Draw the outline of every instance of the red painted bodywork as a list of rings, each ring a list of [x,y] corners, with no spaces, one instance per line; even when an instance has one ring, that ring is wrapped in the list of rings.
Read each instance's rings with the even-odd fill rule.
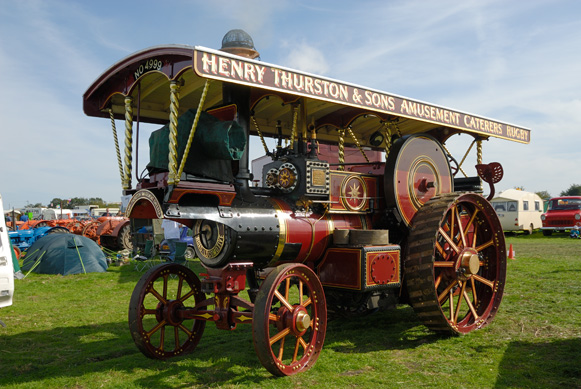
[[[563,196],[561,197],[552,198],[549,202],[549,207],[545,213],[541,216],[543,230],[568,230],[576,226],[581,228],[581,196]]]

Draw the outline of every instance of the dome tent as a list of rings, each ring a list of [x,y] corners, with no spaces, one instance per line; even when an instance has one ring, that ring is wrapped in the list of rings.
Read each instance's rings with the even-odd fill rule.
[[[35,242],[32,246],[28,248],[26,257],[23,262],[22,271],[27,272],[32,271],[43,274],[58,274],[65,275],[95,272],[105,272],[107,268],[106,257],[98,245],[90,239],[83,236],[71,234],[51,234],[43,237]]]

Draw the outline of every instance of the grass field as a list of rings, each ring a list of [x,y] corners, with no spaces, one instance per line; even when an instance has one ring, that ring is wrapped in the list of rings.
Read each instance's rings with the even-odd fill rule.
[[[233,332],[217,330],[213,324],[208,324],[198,347],[192,354],[163,362],[146,358],[136,349],[128,329],[127,314],[130,295],[141,274],[131,265],[110,268],[108,272],[64,277],[32,274],[23,280],[16,280],[14,305],[0,310],[0,317],[8,326],[0,329],[0,387],[15,388],[73,387],[78,388],[115,387],[125,388],[243,387],[344,387],[545,388],[581,388],[581,240],[568,239],[564,234],[546,237],[537,232],[530,236],[507,236],[507,244],[513,244],[517,259],[509,260],[507,280],[503,301],[495,320],[486,328],[461,337],[442,337],[429,332],[417,319],[412,309],[407,305],[361,318],[334,320],[328,323],[325,345],[316,365],[309,372],[293,377],[273,378],[260,364],[254,350],[250,326],[240,326]]]

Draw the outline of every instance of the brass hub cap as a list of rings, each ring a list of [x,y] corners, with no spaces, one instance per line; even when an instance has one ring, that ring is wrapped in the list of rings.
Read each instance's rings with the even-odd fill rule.
[[[304,311],[299,311],[296,316],[295,319],[295,323],[296,329],[300,332],[302,332],[309,328],[311,323],[311,319],[308,313]]]
[[[478,254],[470,251],[466,251],[461,254],[460,259],[460,266],[463,268],[466,275],[473,275],[478,273],[480,266],[480,260]]]

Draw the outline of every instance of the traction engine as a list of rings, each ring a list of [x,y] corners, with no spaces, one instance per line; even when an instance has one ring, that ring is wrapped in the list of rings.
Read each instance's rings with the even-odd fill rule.
[[[111,118],[116,141],[115,119],[126,119],[126,139],[132,136],[134,117],[154,123],[170,123],[150,134],[150,162],[135,188],[131,187],[131,165],[120,168],[125,194],[133,195],[125,212],[135,225],[154,219],[170,218],[193,230],[194,248],[204,270],[198,275],[182,264],[168,263],[151,268],[138,282],[130,299],[129,326],[137,347],[149,358],[166,359],[194,351],[208,322],[214,322],[218,329],[233,330],[240,324],[251,324],[255,349],[261,363],[274,375],[290,375],[310,369],[323,348],[328,315],[361,315],[404,303],[411,304],[422,322],[437,333],[466,334],[491,322],[502,299],[506,269],[504,234],[492,206],[482,194],[482,180],[492,185],[503,176],[500,164],[483,164],[481,145],[487,134],[392,112],[390,96],[386,94],[387,108],[363,107],[364,101],[341,102],[343,90],[355,98],[364,90],[334,81],[260,63],[250,37],[239,29],[225,35],[221,50],[175,46],[143,50],[109,69],[84,95],[86,114]],[[455,178],[462,168],[443,145],[451,135],[468,131],[477,146],[480,177]],[[265,155],[250,166],[250,136],[263,146]],[[326,85],[330,97],[317,95],[317,86]],[[131,160],[131,148],[126,146],[126,162]],[[144,63],[154,70],[139,73]],[[301,93],[295,83],[303,79]],[[270,151],[266,139],[275,141]]]

